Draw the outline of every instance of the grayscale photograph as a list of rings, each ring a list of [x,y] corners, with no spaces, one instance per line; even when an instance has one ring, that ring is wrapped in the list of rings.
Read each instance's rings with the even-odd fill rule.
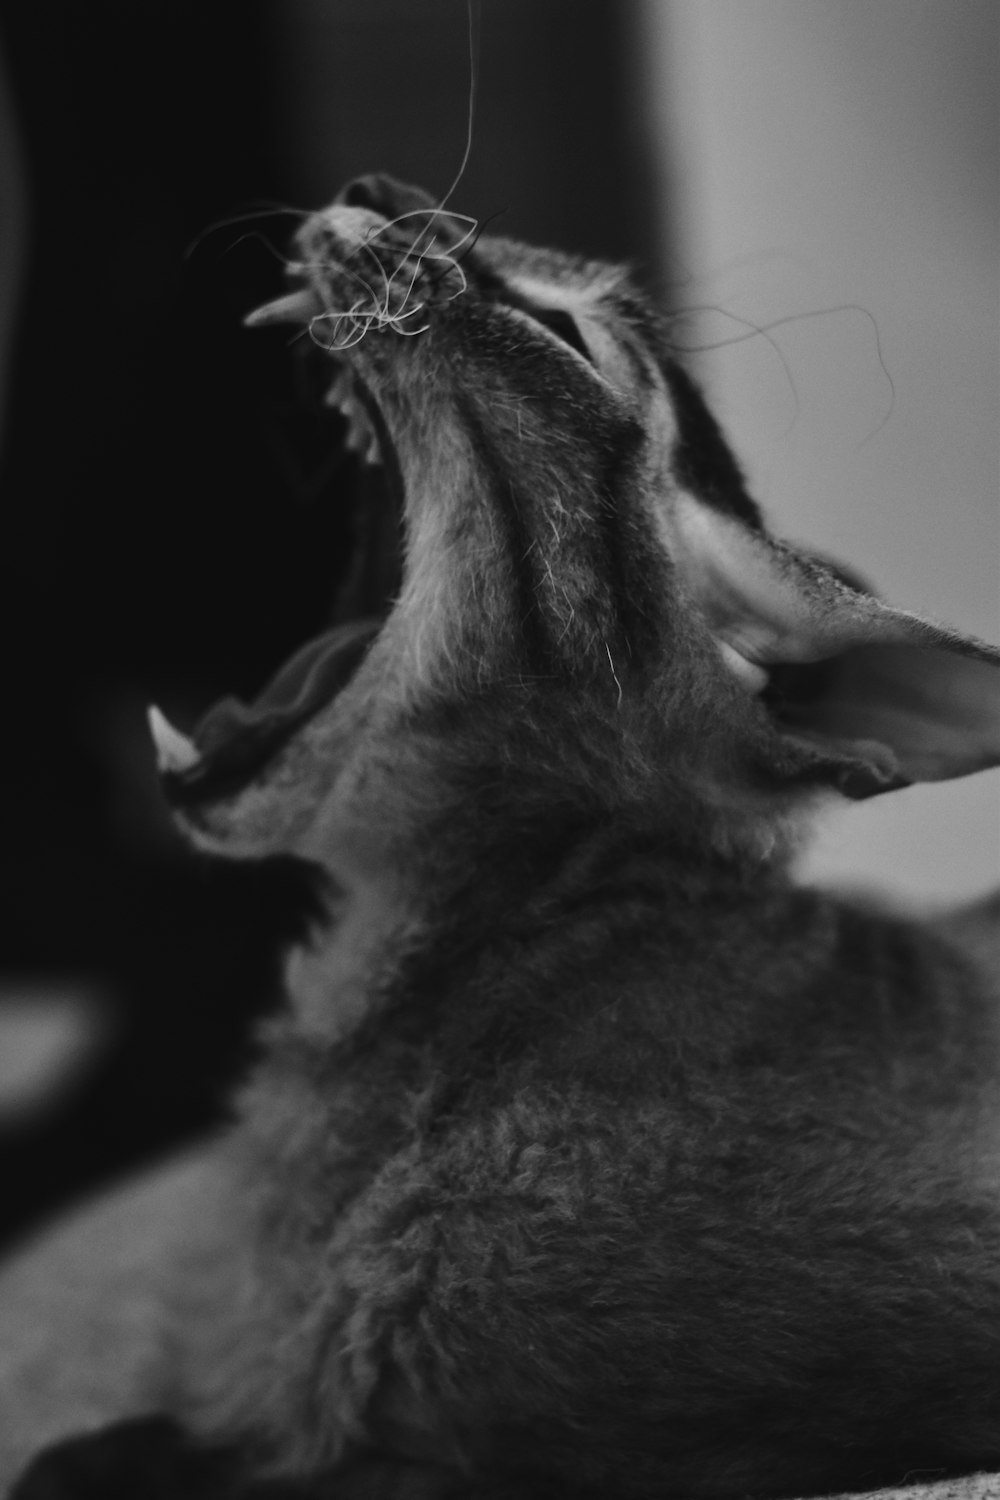
[[[1000,1500],[1000,4],[978,0],[0,0],[0,478],[6,697],[0,887],[0,1500]]]

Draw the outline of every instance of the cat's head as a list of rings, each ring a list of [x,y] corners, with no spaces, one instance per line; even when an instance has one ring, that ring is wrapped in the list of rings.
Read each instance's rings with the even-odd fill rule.
[[[208,712],[190,742],[157,722],[161,767],[181,818],[205,844],[239,853],[300,852],[319,858],[336,806],[362,818],[419,823],[420,779],[446,775],[503,779],[510,805],[529,786],[540,809],[547,799],[649,809],[649,817],[723,833],[779,821],[800,790],[830,785],[853,797],[972,772],[1000,761],[1000,652],[885,605],[839,570],[770,537],[700,393],[671,355],[667,328],[620,270],[474,233],[475,225],[385,177],[359,179],[298,232],[292,292],[248,321],[298,325],[328,358],[331,398],[349,418],[349,438],[384,465],[389,523],[361,519],[353,589],[359,615],[306,646],[249,707],[229,701]]]

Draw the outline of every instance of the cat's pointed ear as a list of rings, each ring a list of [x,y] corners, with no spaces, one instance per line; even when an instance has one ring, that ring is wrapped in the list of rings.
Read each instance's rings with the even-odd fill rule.
[[[758,692],[781,736],[791,775],[808,764],[850,796],[861,797],[915,782],[953,779],[1000,763],[1000,650],[883,604],[836,567],[774,540],[737,517],[682,493],[677,511],[677,563],[727,662],[750,690]]]

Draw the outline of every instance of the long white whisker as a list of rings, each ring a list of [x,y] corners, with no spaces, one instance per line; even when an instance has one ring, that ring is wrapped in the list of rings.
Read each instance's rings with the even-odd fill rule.
[[[477,96],[477,74],[474,41],[472,8],[470,4],[468,11],[469,83],[466,138],[463,154],[455,176],[437,207],[431,210],[412,210],[399,216],[382,227],[379,233],[384,233],[391,225],[420,213],[429,214],[428,223],[418,235],[409,252],[420,254],[419,249],[420,240],[437,217],[445,213],[447,204],[464,176],[471,152]],[[463,215],[453,215],[459,218],[469,218]]]

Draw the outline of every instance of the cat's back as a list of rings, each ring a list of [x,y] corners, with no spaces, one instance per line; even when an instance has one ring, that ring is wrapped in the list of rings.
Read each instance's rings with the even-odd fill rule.
[[[698,936],[679,951],[670,917],[620,953],[616,983],[594,960],[572,968],[577,988],[547,995],[554,1016],[519,1046],[517,1004],[469,1050],[466,1091],[435,1124],[431,1146],[370,1245],[401,1367],[417,1330],[443,1353],[430,1378],[446,1429],[524,1447],[523,1461],[592,1485],[634,1475],[634,1493],[726,1494],[813,1466],[816,1485],[830,1487],[896,1461],[880,1449],[887,1400],[901,1444],[935,1462],[956,1461],[979,1441],[985,1391],[1000,1399],[994,1353],[1000,1334],[1000,1216],[997,1131],[989,1107],[997,1079],[997,1013],[978,993],[968,957],[949,939],[805,891],[725,902],[686,927]],[[850,1391],[882,1391],[879,1403],[843,1396],[842,1374],[851,1370]],[[581,1431],[588,1431],[587,1458],[576,1465]],[[634,1454],[646,1454],[647,1473],[639,1477]],[[595,1452],[610,1466],[594,1474]]]
[[[916,1138],[934,1134],[929,1117],[976,1112],[996,1084],[1000,1058],[1000,1004],[991,977],[995,900],[920,925],[903,914],[778,880],[671,879],[581,894],[551,929],[477,955],[476,966],[442,984],[441,1021],[430,1050],[473,1118],[538,1091],[556,1109],[570,1099],[589,1100],[594,1111],[625,1120],[633,1108],[682,1123],[700,1100],[714,1099],[740,1121],[821,1118],[824,1128],[887,1138],[894,1126]]]

